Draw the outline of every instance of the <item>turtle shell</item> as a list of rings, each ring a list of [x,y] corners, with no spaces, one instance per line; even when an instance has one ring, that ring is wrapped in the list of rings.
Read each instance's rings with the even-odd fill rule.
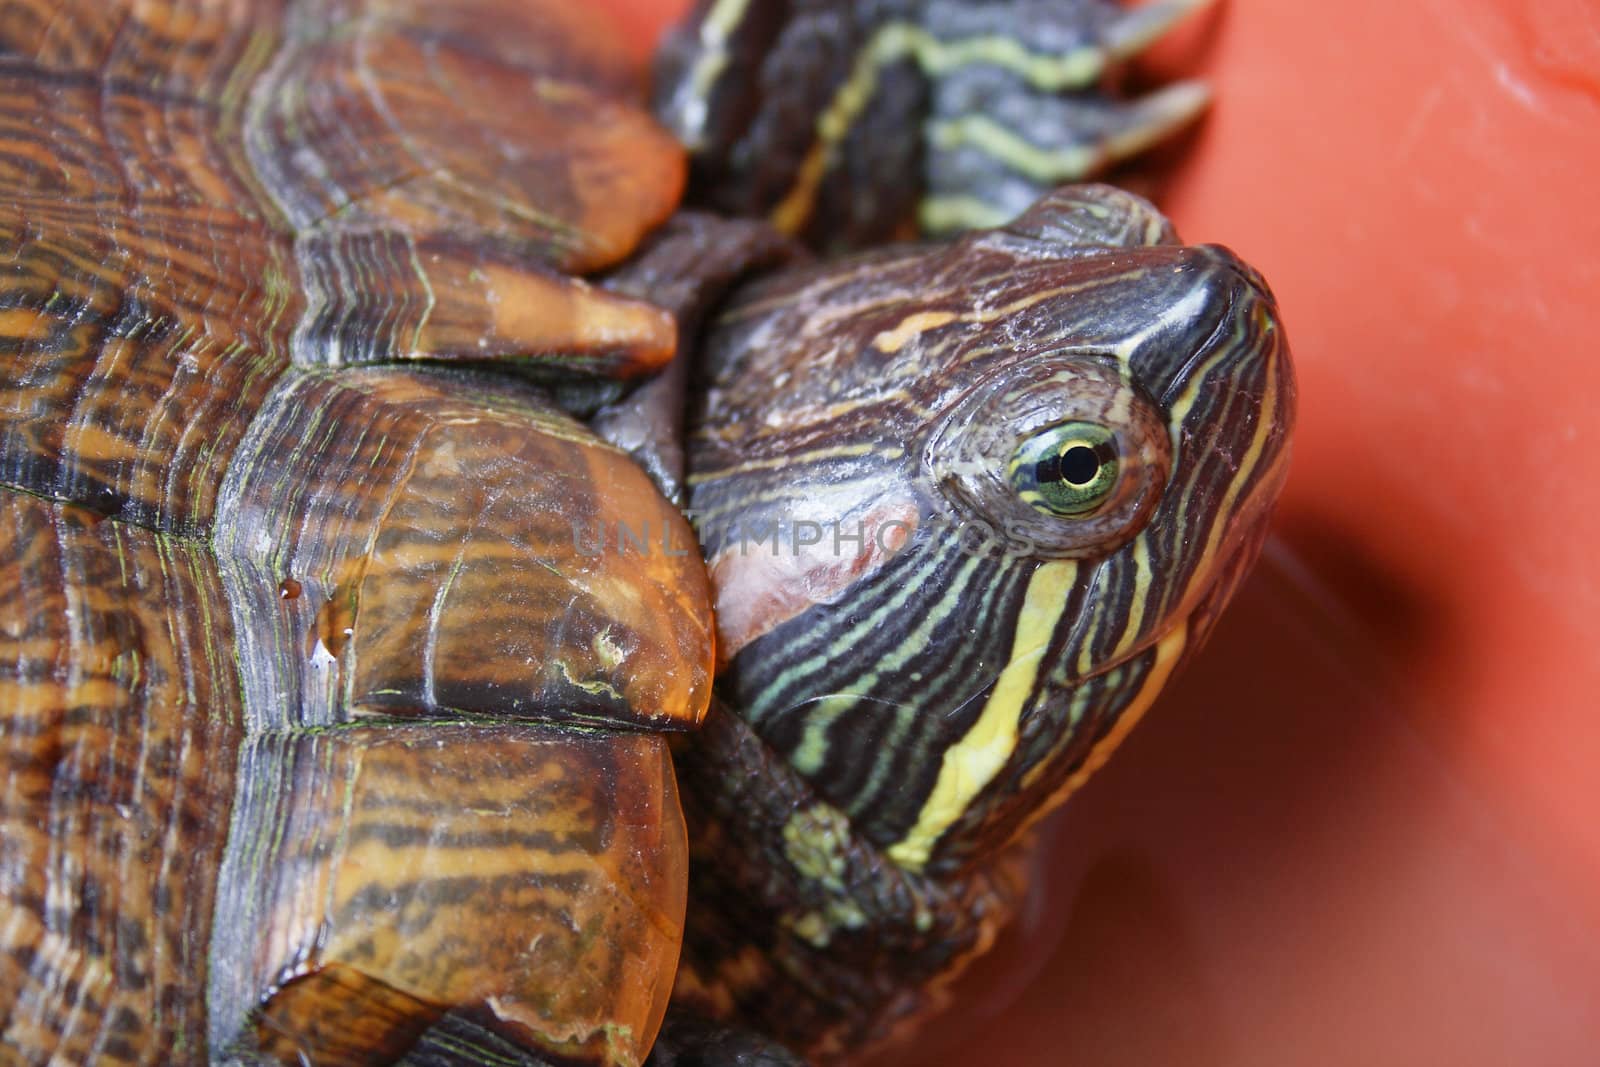
[[[706,576],[693,552],[583,553],[572,530],[629,524],[686,547],[693,535],[634,463],[512,377],[484,373],[485,362],[620,377],[658,367],[676,346],[672,313],[575,278],[618,262],[677,205],[682,153],[637,107],[630,61],[572,5],[551,1],[7,0],[0,18],[0,758],[0,1042],[22,1062],[169,1063],[263,1056],[328,1063],[387,1062],[446,1017],[496,1028],[565,1062],[637,1063],[649,1046],[669,992],[684,912],[684,832],[661,730],[693,725],[709,700],[712,645]]]

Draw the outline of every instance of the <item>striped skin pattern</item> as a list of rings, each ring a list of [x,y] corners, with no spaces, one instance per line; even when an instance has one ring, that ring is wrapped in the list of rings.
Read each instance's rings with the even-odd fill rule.
[[[741,214],[766,216],[780,229],[828,247],[860,247],[891,237],[1000,226],[1057,184],[1083,180],[1150,147],[1193,121],[1209,101],[1208,91],[1196,82],[1177,83],[1137,100],[1123,99],[1115,90],[1116,70],[1206,0],[1159,0],[1127,8],[1118,0],[704,0],[665,45],[658,61],[656,112],[693,152],[690,201]]]
[[[821,1058],[884,1037],[911,1009],[907,992],[933,983],[991,935],[1000,904],[943,932],[943,952],[908,950],[905,928],[932,921],[903,909],[906,899],[970,892],[975,873],[1097,768],[1207,632],[1256,554],[1286,469],[1295,384],[1272,298],[1257,275],[1221,247],[1182,247],[1147,203],[1101,186],[1054,193],[1006,229],[974,234],[946,248],[882,251],[833,267],[794,271],[745,288],[708,339],[706,392],[691,435],[691,497],[717,590],[721,697],[738,716],[729,749],[760,743],[770,752],[769,776],[791,778],[792,804],[728,806],[716,759],[683,770],[693,842],[736,836],[694,871],[690,898],[729,901],[765,916],[758,955],[740,961],[749,938],[720,924],[718,907],[691,916],[685,995],[714,1011],[738,1013]],[[1087,420],[1112,430],[1128,490],[1087,518],[1046,517],[1022,502],[1003,475],[1015,447],[1040,427]],[[880,971],[848,1007],[806,1004],[845,979],[822,980],[838,959],[870,960]],[[900,548],[885,553],[874,533],[893,520]],[[831,527],[818,544],[796,534],[807,520]],[[756,543],[751,531],[790,529],[790,539]],[[833,523],[866,538],[834,543]],[[725,857],[754,853],[748,868]],[[746,825],[705,829],[733,817]]]
[[[1023,901],[1031,871],[1026,842],[1002,851],[958,878],[933,878],[898,867],[860,835],[738,717],[715,706],[694,741],[674,747],[690,835],[690,898],[681,965],[673,994],[675,1006],[690,1016],[725,1020],[778,1039],[813,1063],[831,1063],[916,1025],[922,1017],[946,1003],[948,983],[968,962],[986,952]]]
[[[704,712],[711,664],[707,579],[693,558],[575,555],[570,524],[671,523],[680,545],[692,536],[634,464],[519,382],[469,367],[394,370],[373,360],[552,360],[581,371],[628,374],[662,362],[676,345],[671,313],[566,276],[613,263],[673,208],[682,152],[620,95],[633,89],[624,59],[567,4],[239,0],[4,0],[0,15],[0,752],[0,1062],[201,1063],[225,1054],[322,1063],[386,1062],[440,1019],[499,1033],[576,1063],[637,1064],[663,1013],[684,905],[684,833],[664,741],[604,727],[682,728]]]

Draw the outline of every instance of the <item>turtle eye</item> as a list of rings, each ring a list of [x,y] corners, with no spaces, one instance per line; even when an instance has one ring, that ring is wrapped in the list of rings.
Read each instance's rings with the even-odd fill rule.
[[[1095,423],[1073,421],[1048,426],[1028,436],[1016,448],[1007,467],[1010,484],[1022,500],[1041,513],[1070,518],[1092,516],[1112,495],[1118,480],[1120,465],[1115,434],[1108,428]]]
[[[1013,362],[992,370],[942,416],[925,444],[924,464],[956,518],[998,530],[1007,551],[1043,560],[1102,557],[1137,535],[1163,496],[1173,464],[1173,439],[1162,410],[1137,385],[1127,382],[1122,368],[1091,353],[1068,352]]]

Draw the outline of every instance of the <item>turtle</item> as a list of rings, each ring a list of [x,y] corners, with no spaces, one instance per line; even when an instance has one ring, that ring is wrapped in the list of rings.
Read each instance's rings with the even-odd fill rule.
[[[609,1065],[831,1062],[907,1030],[991,942],[1026,893],[1029,827],[1096,769],[1204,638],[1257,555],[1287,467],[1296,386],[1278,309],[1262,276],[1221,246],[1185,246],[1150,203],[1105,185],[1055,187],[1180,125],[1201,103],[1192,86],[1121,101],[1107,73],[1192,2],[1123,10],[1104,0],[704,2],[662,52],[652,112],[626,44],[576,5],[530,0],[4,0],[0,14],[0,721],[0,1047],[7,1062]]]

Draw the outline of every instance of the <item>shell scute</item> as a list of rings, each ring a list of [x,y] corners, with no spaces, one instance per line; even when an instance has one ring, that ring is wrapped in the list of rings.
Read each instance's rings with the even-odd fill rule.
[[[256,170],[293,229],[389,227],[413,234],[471,231],[524,259],[534,258],[565,271],[587,272],[616,261],[675,207],[681,188],[682,162],[676,144],[614,86],[592,83],[588,70],[539,69],[483,40],[513,5],[497,4],[473,38],[439,33],[431,7],[383,4],[354,15],[302,5],[289,21],[289,44],[250,92],[245,143]]]
[[[706,577],[692,553],[581,551],[579,535],[586,528],[671,527],[677,545],[693,544],[686,522],[658,497],[638,467],[526,390],[469,379],[368,370],[307,377],[273,397],[229,482],[222,555],[247,561],[234,599],[261,622],[240,628],[249,635],[274,633],[273,645],[245,651],[244,662],[274,666],[262,675],[260,708],[298,707],[308,724],[359,714],[441,714],[457,709],[510,718],[575,719],[680,728],[698,721],[709,701],[711,644]],[[314,659],[293,654],[309,644],[323,603],[343,595],[353,604],[341,687],[329,691]],[[274,589],[279,571],[303,582],[295,612],[286,615]],[[299,676],[299,701],[284,701],[276,690]]]
[[[320,735],[268,735],[252,741],[240,759],[246,780],[221,876],[210,988],[212,1049],[244,1042],[292,1063],[301,1054],[320,1064],[389,1063],[450,1010],[475,1010],[527,1045],[592,1063],[639,1063],[661,1018],[684,916],[685,836],[665,742],[656,735],[588,736],[536,727],[476,725],[442,734],[425,726],[361,727]],[[619,1047],[608,1047],[616,1023],[624,1033]]]

